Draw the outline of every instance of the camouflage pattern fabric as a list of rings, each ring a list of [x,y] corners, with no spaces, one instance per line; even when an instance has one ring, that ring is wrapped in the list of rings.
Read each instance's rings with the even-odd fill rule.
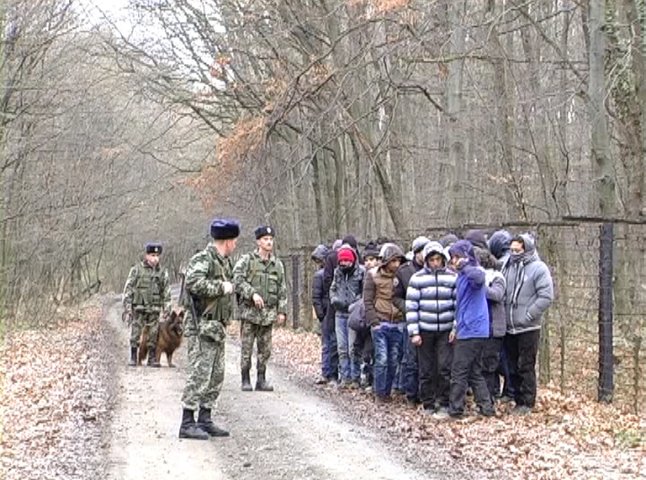
[[[265,326],[271,325],[275,322],[279,313],[286,314],[287,310],[287,290],[285,280],[284,266],[281,260],[271,254],[268,261],[263,261],[258,253],[244,254],[236,264],[233,271],[235,285],[239,300],[238,317],[242,320],[258,325]],[[262,297],[265,304],[263,309],[256,308],[252,298],[257,293]]]
[[[146,312],[157,312],[164,311],[170,314],[171,306],[171,297],[170,282],[167,270],[163,269],[158,265],[154,268],[142,261],[131,268],[124,287],[123,296],[123,305],[125,309]]]
[[[133,313],[132,317],[130,337],[130,346],[134,348],[139,348],[139,341],[144,327],[147,327],[149,331],[148,338],[148,345],[149,350],[155,347],[157,341],[159,325],[159,312],[136,312]]]
[[[257,351],[257,372],[265,372],[267,364],[271,355],[272,343],[272,335],[273,325],[264,326],[245,321],[241,321],[241,370],[250,370],[254,341],[256,341]]]
[[[186,270],[185,285],[186,291],[207,307],[201,317],[195,321],[191,309],[187,308],[185,335],[187,339],[187,379],[182,398],[183,408],[196,410],[200,407],[213,409],[219,396],[224,379],[226,326],[230,321],[232,309],[232,296],[224,293],[224,282],[232,280],[232,268],[230,260],[220,255],[211,243],[205,250],[194,255],[189,262]]]
[[[184,409],[196,410],[200,407],[214,409],[224,381],[225,361],[225,342],[214,342],[204,339],[199,336],[189,336],[187,340],[188,378],[182,396],[182,404]]]

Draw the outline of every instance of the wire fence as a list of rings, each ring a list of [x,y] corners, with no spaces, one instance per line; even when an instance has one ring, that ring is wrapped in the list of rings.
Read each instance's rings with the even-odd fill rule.
[[[539,255],[551,269],[555,290],[555,300],[544,319],[538,365],[540,383],[554,385],[565,393],[574,391],[590,397],[628,407],[636,413],[641,414],[646,396],[644,389],[646,381],[646,356],[643,343],[646,330],[646,224],[610,223],[583,220],[534,225],[524,224],[507,224],[503,227],[514,233],[531,232],[536,236]],[[318,325],[313,312],[310,292],[315,266],[309,257],[315,246],[302,246],[282,256],[288,275],[289,301],[292,327],[316,332]],[[460,229],[433,228],[424,232],[429,238],[437,239],[449,231],[460,234]],[[483,225],[483,230],[491,234],[496,228]],[[399,243],[408,246],[409,238]]]

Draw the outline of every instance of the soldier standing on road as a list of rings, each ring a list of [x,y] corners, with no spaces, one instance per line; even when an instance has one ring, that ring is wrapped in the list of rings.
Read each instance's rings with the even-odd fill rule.
[[[254,341],[257,345],[257,380],[255,388],[258,391],[273,391],[273,387],[266,381],[266,367],[271,354],[272,342],[272,332],[274,321],[283,326],[286,321],[287,299],[284,266],[281,260],[273,255],[274,229],[269,226],[260,226],[255,231],[257,250],[240,258],[234,268],[234,281],[239,299],[239,315],[241,322],[241,355],[242,391],[252,391],[250,379],[251,360]]]
[[[211,413],[219,396],[224,379],[226,327],[231,320],[233,286],[232,279],[232,264],[229,257],[235,249],[240,231],[240,225],[234,220],[216,219],[211,224],[210,231],[213,241],[202,251],[194,255],[186,267],[184,305],[187,313],[185,333],[187,340],[187,380],[182,397],[183,411],[179,437],[204,440],[210,436],[221,437],[228,436],[229,432],[218,427],[212,422]],[[194,413],[199,407],[198,420],[195,421]]]
[[[152,367],[160,367],[155,354],[158,332],[160,313],[170,314],[171,306],[171,293],[168,272],[160,267],[159,262],[162,251],[162,245],[158,243],[146,243],[144,259],[132,267],[125,284],[123,295],[123,304],[125,311],[131,318],[130,351],[130,359],[128,365],[133,367],[137,365],[137,354],[141,335],[144,328],[148,328],[148,355],[147,366]]]

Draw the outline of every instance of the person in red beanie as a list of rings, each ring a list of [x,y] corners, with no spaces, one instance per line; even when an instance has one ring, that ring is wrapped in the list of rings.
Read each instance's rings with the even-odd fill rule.
[[[364,267],[359,264],[356,252],[349,244],[343,244],[337,252],[337,259],[338,265],[335,270],[332,284],[330,288],[330,302],[335,309],[335,328],[339,361],[339,370],[341,385],[345,387],[358,386],[360,379],[360,355],[355,351],[353,342],[350,342],[350,330],[348,325],[349,307],[362,296],[363,282],[365,271]]]

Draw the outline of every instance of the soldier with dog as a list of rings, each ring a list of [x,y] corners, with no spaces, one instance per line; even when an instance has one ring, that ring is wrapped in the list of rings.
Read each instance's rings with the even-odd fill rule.
[[[226,327],[231,319],[234,288],[230,255],[234,252],[240,232],[240,225],[234,220],[214,219],[210,227],[210,233],[213,240],[206,248],[193,256],[187,265],[184,283],[185,292],[183,305],[186,309],[185,334],[187,341],[187,379],[182,398],[183,409],[179,437],[184,438],[207,440],[209,436],[220,437],[228,436],[229,432],[216,426],[212,420],[211,413],[219,396],[224,379]],[[198,409],[198,417],[196,423],[195,414]]]
[[[275,230],[269,226],[260,226],[255,231],[257,248],[254,252],[241,256],[234,268],[234,280],[239,306],[238,312],[241,325],[241,361],[242,391],[252,391],[250,379],[251,360],[254,342],[257,346],[257,379],[255,391],[273,391],[273,388],[266,378],[266,370],[272,347],[272,331],[274,323],[284,325],[286,321],[287,297],[284,264],[273,253]]]
[[[162,252],[162,245],[158,243],[146,243],[144,259],[131,268],[124,287],[123,298],[124,313],[130,317],[130,353],[129,366],[136,366],[138,362],[138,351],[140,339],[143,331],[147,333],[146,337],[148,354],[147,366],[152,367],[159,367],[160,363],[156,359],[156,347],[160,314],[169,315],[171,310],[171,293],[168,272],[160,266],[160,256]]]

